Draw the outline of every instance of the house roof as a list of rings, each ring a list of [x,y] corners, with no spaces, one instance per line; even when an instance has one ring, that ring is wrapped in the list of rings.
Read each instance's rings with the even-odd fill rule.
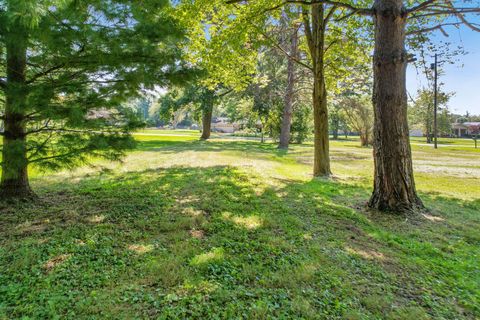
[[[471,127],[475,127],[480,126],[480,122],[466,122],[462,123],[452,123],[452,129],[467,129]]]

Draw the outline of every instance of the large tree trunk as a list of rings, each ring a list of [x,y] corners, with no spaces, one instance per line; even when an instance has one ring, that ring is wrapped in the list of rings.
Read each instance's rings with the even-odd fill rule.
[[[213,111],[211,107],[210,109],[204,110],[203,109],[202,116],[202,133],[201,138],[202,140],[206,140],[210,138],[211,133],[211,129],[212,115]]]
[[[327,95],[325,83],[324,66],[325,25],[324,18],[324,6],[319,4],[312,6],[312,22],[311,35],[306,37],[311,39],[309,46],[313,62],[313,75],[314,81],[313,96],[314,130],[314,176],[329,176],[331,173],[330,169],[329,148],[328,116],[327,103]]]
[[[327,95],[322,71],[322,74],[317,74],[314,80],[313,100],[314,124],[314,176],[329,176],[331,173],[330,167],[329,150],[328,114],[327,105]]]
[[[207,91],[204,96],[204,100],[202,103],[202,133],[201,138],[202,140],[206,140],[210,138],[211,132],[211,126],[213,110],[214,98],[214,92],[211,90],[207,89]]]
[[[279,144],[278,149],[288,149],[290,138],[291,128],[291,124],[293,109],[294,88],[296,79],[295,78],[295,64],[294,59],[289,57],[287,67],[287,84],[285,96],[284,101],[284,108],[283,112]],[[298,47],[298,30],[296,26],[294,26],[292,32],[290,42],[290,57],[297,57]]]
[[[27,165],[28,167],[26,140],[26,133],[25,120],[27,88],[26,83],[26,40],[20,30],[16,31],[19,33],[6,39],[7,49],[7,81],[5,91],[6,100],[5,105],[4,123],[5,127],[3,135],[2,168],[2,174],[0,184],[0,198],[21,198],[33,196],[29,183]]]
[[[414,181],[407,117],[406,71],[407,61],[407,56],[405,48],[405,37],[406,15],[402,0],[376,0],[374,5],[375,13],[374,21],[375,25],[374,79],[373,101],[375,118],[374,125],[374,164],[375,168],[374,181],[374,190],[369,203],[370,207],[384,211],[409,211],[423,205],[417,194]]]

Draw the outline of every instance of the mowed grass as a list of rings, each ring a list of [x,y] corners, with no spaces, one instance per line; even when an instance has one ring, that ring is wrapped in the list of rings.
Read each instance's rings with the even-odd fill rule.
[[[74,171],[34,175],[33,186],[41,199],[35,203],[0,203],[0,318],[63,319],[445,319],[478,319],[480,314],[480,153],[478,149],[451,146],[435,150],[430,146],[412,144],[417,187],[429,211],[416,217],[376,213],[365,209],[372,183],[372,149],[359,147],[357,141],[333,141],[331,146],[334,177],[329,180],[311,178],[312,148],[310,144],[294,145],[290,151],[277,151],[275,144],[221,137],[208,141],[198,141],[198,132],[153,132],[137,133],[138,149],[128,154],[123,163],[101,163]]]

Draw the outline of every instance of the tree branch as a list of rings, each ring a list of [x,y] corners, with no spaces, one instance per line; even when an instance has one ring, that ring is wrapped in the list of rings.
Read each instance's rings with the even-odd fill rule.
[[[230,89],[222,93],[217,95],[217,99],[218,98],[222,97],[232,92],[233,90],[234,89]]]
[[[324,19],[323,25],[327,25],[329,21],[335,12],[338,7],[335,5],[333,5],[330,9],[325,18]]]
[[[347,3],[330,0],[314,0],[310,1],[304,0],[285,0],[282,5],[288,4],[311,5],[315,5],[326,4],[334,6],[348,9],[354,11],[358,14],[363,15],[373,15],[373,9],[369,8],[364,8],[356,7],[352,5]],[[248,0],[227,0],[225,4],[235,4],[243,2],[248,4]],[[281,4],[276,7],[281,7]]]
[[[26,84],[30,84],[37,80],[37,79],[47,75],[55,71],[64,67],[66,65],[63,63],[58,65],[57,65],[43,71],[34,75],[28,80],[27,79]]]
[[[407,9],[407,14],[413,13],[414,12],[419,11],[425,8],[430,5],[435,3],[435,2],[439,0],[428,0],[420,4],[409,9]]]
[[[480,28],[477,27],[473,24],[468,21],[467,20],[464,15],[464,14],[458,11],[454,12],[454,14],[456,17],[460,19],[461,22],[474,31],[480,32]],[[446,2],[449,7],[453,10],[455,10],[455,7],[454,7],[452,2],[448,0]],[[480,8],[477,8],[478,11],[476,12],[480,12]]]
[[[305,34],[310,52],[312,52],[314,51],[314,47],[313,36],[310,22],[310,18],[308,13],[303,7],[302,10],[302,17],[304,26]]]
[[[417,30],[411,31],[406,33],[407,37],[409,35],[419,34],[429,32],[436,30],[440,30],[444,36],[449,37],[448,33],[443,29],[443,27],[448,26],[453,26],[457,27],[461,25],[463,23],[457,22],[459,23],[450,23],[440,24],[435,26]]]

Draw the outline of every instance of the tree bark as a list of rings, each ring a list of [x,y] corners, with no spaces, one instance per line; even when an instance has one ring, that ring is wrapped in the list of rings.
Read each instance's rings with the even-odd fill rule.
[[[383,211],[407,212],[423,206],[416,192],[413,173],[411,152],[407,119],[407,104],[406,81],[407,54],[405,48],[406,11],[401,0],[376,0],[374,6],[375,39],[374,64],[374,84],[373,101],[375,118],[374,123],[374,189],[369,202],[369,207]]]
[[[312,18],[311,29],[304,16],[304,21],[306,25],[306,34],[312,59],[314,85],[312,98],[313,100],[314,126],[314,176],[329,176],[331,172],[330,168],[329,149],[328,115],[327,104],[327,95],[325,83],[324,64],[325,28],[325,10],[323,4],[311,5]]]
[[[284,101],[284,108],[283,112],[279,144],[278,149],[288,149],[291,133],[291,124],[293,109],[294,88],[296,79],[295,74],[295,63],[293,59],[289,57],[287,67],[287,84],[285,96]],[[290,40],[290,57],[297,57],[298,47],[298,30],[296,26],[294,26],[292,32]]]
[[[201,103],[203,104],[202,109],[202,132],[201,139],[203,140],[207,140],[210,138],[211,132],[211,126],[213,110],[214,98],[214,92],[211,90],[206,89],[208,90],[207,91],[204,96],[204,101]]]
[[[26,38],[19,27],[15,33],[6,38],[7,64],[7,78],[5,92],[5,107],[3,141],[2,160],[2,173],[0,183],[0,198],[22,198],[34,196],[29,184],[28,171],[28,161],[27,157],[25,116],[27,99],[26,70]]]

